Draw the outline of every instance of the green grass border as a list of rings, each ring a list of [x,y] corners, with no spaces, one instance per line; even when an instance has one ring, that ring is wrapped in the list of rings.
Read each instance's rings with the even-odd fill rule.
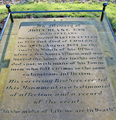
[[[48,2],[38,2],[40,3],[33,2],[29,2],[25,4],[12,5],[11,3],[11,11],[38,11],[42,10],[46,11],[51,10],[102,10],[103,8],[103,3],[95,2],[82,3],[77,1],[73,3],[66,2],[68,3],[55,3],[51,2],[49,5]],[[20,14],[13,14],[13,18],[30,18],[34,17],[34,18],[51,17],[100,17],[101,15],[101,13],[100,12],[96,13],[95,12],[89,13],[85,13],[86,12],[82,13],[42,13],[44,14],[40,13],[36,13]],[[109,3],[106,8],[106,13],[108,17],[114,31],[116,31],[116,4],[112,3]],[[0,5],[0,21],[1,21],[7,17],[8,13],[6,6],[7,5]]]

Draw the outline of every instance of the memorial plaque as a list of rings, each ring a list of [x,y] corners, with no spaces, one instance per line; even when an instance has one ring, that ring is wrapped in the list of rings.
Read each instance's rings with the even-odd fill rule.
[[[100,40],[94,21],[55,21],[51,22],[47,21],[45,22],[34,22],[30,23],[22,22],[19,28],[18,36],[15,45],[13,54],[11,60],[7,77],[5,85],[1,104],[0,109],[0,120],[115,120],[115,107],[113,91],[111,82],[109,77],[106,63],[101,45]]]

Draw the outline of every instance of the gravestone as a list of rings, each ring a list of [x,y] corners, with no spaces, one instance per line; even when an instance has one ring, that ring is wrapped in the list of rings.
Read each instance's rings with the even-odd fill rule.
[[[102,44],[102,40],[106,38],[102,36],[102,39],[100,33],[101,28],[104,29],[103,24],[100,25],[99,26],[95,20],[70,19],[72,20],[61,19],[63,20],[58,22],[56,18],[55,21],[51,21],[47,20],[41,21],[21,22],[18,29],[18,33],[16,41],[8,69],[8,72],[5,83],[0,106],[0,116],[1,120],[53,120],[99,120],[114,120],[116,116],[115,115],[116,108],[115,105],[115,98],[114,91],[108,69],[108,65]]]

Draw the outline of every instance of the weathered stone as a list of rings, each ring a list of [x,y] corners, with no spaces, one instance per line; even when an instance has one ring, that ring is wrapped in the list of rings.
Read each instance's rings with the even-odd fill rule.
[[[73,19],[58,19],[41,19],[37,22],[36,18],[32,21],[28,20],[17,23],[19,29],[15,30],[11,30],[10,34],[18,34],[15,45],[13,54],[10,60],[10,64],[8,69],[8,73],[4,87],[4,91],[2,97],[0,111],[1,120],[21,120],[26,119],[31,120],[35,120],[39,119],[44,120],[84,120],[82,119],[91,120],[114,120],[116,116],[115,115],[115,99],[111,80],[114,81],[115,68],[110,66],[115,66],[116,62],[111,62],[111,60],[115,60],[115,51],[112,51],[109,44],[113,44],[113,40],[111,34],[106,32],[103,27],[101,23],[96,20],[92,19],[78,19]],[[107,41],[111,38],[111,42],[104,43],[103,40]],[[109,74],[113,69],[112,79]],[[7,28],[5,34],[9,33]],[[7,51],[5,56],[8,56]],[[106,24],[106,28],[109,29],[107,26]]]

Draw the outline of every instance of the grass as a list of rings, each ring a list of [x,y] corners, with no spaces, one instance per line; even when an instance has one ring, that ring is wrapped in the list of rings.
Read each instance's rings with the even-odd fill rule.
[[[73,4],[68,2],[66,3],[53,3],[49,4],[46,2],[43,3],[43,2],[36,3],[32,2],[30,4],[30,2],[26,4],[11,5],[11,11],[32,11],[47,10],[45,11],[52,10],[102,10],[103,6],[103,3],[94,2],[90,4],[86,3],[82,3],[76,2]],[[33,13],[23,14],[13,14],[13,17],[16,18],[20,18],[33,17],[37,18],[44,17],[58,17],[62,16],[69,17],[100,17],[101,15],[101,13],[99,12],[97,13],[54,13],[40,14],[36,13],[38,14]],[[109,19],[114,30],[116,30],[116,11],[115,13],[116,9],[116,4],[112,3],[108,3],[110,4],[106,7],[106,13]],[[7,17],[8,12],[5,6],[6,5],[0,5],[0,21],[5,18]]]

